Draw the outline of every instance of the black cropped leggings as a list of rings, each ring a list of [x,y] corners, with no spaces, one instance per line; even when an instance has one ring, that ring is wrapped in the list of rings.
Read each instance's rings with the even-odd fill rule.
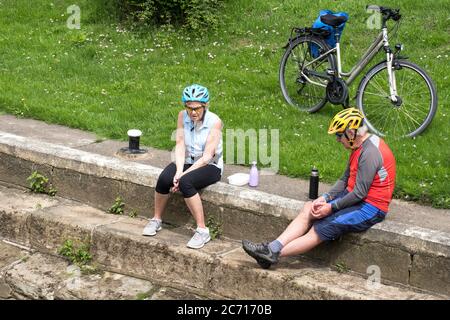
[[[213,165],[207,165],[194,170],[185,175],[182,176],[179,182],[179,189],[185,198],[189,198],[197,194],[198,190],[215,183],[221,179],[221,170]],[[163,194],[168,194],[173,186],[173,181],[176,171],[176,165],[172,162],[163,170],[158,179],[156,187],[156,192]],[[192,164],[184,164],[183,171],[186,171]]]

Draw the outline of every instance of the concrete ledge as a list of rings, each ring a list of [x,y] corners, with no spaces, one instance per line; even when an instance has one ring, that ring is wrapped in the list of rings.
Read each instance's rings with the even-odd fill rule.
[[[13,245],[0,241],[0,299],[39,300],[130,300],[142,299],[149,300],[185,299],[196,300],[205,298],[167,287],[163,287],[153,284],[149,281],[95,269],[94,273],[84,274],[77,265],[70,265],[66,259],[38,252],[32,252],[20,249]]]
[[[117,195],[121,195],[125,200],[129,209],[133,209],[145,216],[149,216],[153,206],[153,194],[159,174],[163,170],[151,166],[99,155],[62,146],[0,132],[0,180],[13,184],[27,187],[26,179],[35,169],[49,177],[58,190],[58,195],[81,201],[90,205],[103,209],[108,209],[113,203]],[[263,192],[243,189],[220,182],[205,189],[202,193],[202,197],[213,215],[218,216],[224,227],[224,232],[231,231],[231,236],[239,237],[250,233],[261,234],[260,238],[269,236],[273,237],[277,236],[279,230],[284,228],[302,206],[303,202],[278,196]],[[190,217],[181,195],[175,195],[169,205],[165,220],[170,223],[183,224],[189,221]],[[239,227],[244,219],[236,218],[241,222],[233,226],[227,223],[226,217],[248,212],[245,228]]]
[[[161,169],[147,165],[104,156],[6,133],[0,131],[0,180],[16,185],[27,186],[26,178],[36,169],[49,177],[58,190],[58,195],[85,203],[106,211],[113,203],[116,196],[121,195],[130,210],[134,209],[142,216],[148,216],[153,209],[153,192]],[[354,271],[366,274],[368,266],[376,265],[380,268],[384,279],[450,295],[449,271],[450,257],[450,233],[428,229],[392,221],[388,218],[382,223],[378,224],[365,233],[347,235],[339,241],[324,244],[308,255],[332,265],[339,263],[345,264]],[[221,223],[224,236],[236,239],[247,238],[256,241],[276,238],[297,214],[304,202],[254,190],[250,190],[219,182],[203,190],[202,196],[206,213],[215,217]],[[176,226],[181,226],[193,223],[181,196],[175,195],[169,203],[165,221]],[[19,237],[21,230],[9,230],[8,234]],[[39,224],[36,220],[31,219],[29,223]],[[434,271],[427,270],[427,266],[432,266]],[[5,216],[5,223],[12,219]],[[419,257],[414,265],[414,256]],[[432,274],[433,281],[427,280]],[[13,219],[28,219],[27,217]]]
[[[273,270],[268,271],[260,269],[253,260],[244,253],[238,242],[230,240],[213,240],[200,250],[187,249],[186,244],[192,233],[184,228],[164,229],[154,237],[141,236],[142,229],[146,223],[145,219],[112,216],[78,203],[62,199],[55,199],[59,203],[50,207],[35,209],[33,205],[22,209],[29,217],[25,227],[30,247],[41,252],[54,254],[66,239],[89,239],[94,262],[105,270],[143,279],[157,285],[168,286],[196,295],[212,298],[251,299],[445,299],[446,297],[391,284],[382,284],[376,289],[368,289],[366,279],[352,273],[339,273],[305,259],[285,259]],[[22,214],[10,207],[4,207],[0,212],[0,218],[5,215],[11,216],[12,228],[19,228],[25,221],[13,218]],[[4,199],[6,194],[11,195],[12,189],[6,191],[0,187],[0,199]],[[0,225],[0,237],[4,236],[4,225]],[[46,292],[38,292],[39,296],[48,296]]]

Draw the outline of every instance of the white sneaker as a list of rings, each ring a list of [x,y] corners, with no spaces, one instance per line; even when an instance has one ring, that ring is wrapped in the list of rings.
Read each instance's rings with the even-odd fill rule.
[[[206,232],[204,231],[205,229],[203,229],[197,228],[195,233],[194,235],[187,244],[187,247],[194,249],[199,249],[203,247],[206,243],[210,241],[209,229],[207,228],[206,227]]]
[[[162,228],[162,221],[157,219],[151,219],[147,225],[145,227],[143,231],[143,235],[148,236],[152,236],[156,235],[156,232],[161,230]]]

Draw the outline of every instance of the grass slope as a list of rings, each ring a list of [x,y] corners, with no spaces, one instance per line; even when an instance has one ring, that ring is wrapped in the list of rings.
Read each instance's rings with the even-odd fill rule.
[[[369,15],[361,1],[280,1],[272,0],[258,1],[230,0],[226,2],[220,26],[216,32],[188,33],[166,28],[131,32],[117,23],[114,13],[105,0],[77,0],[81,10],[81,30],[71,30],[66,27],[67,8],[73,2],[62,0],[47,1],[1,0],[0,5],[0,89],[0,110],[7,113],[39,119],[95,132],[100,136],[117,139],[126,139],[126,130],[137,127],[143,131],[142,143],[164,149],[171,149],[174,143],[170,138],[176,123],[176,115],[181,108],[180,93],[185,85],[195,82],[207,86],[212,93],[211,110],[220,115],[227,129],[280,129],[280,174],[306,178],[313,165],[318,166],[323,181],[333,182],[344,170],[348,153],[325,133],[330,120],[340,107],[327,104],[321,111],[313,115],[300,112],[284,102],[278,83],[278,66],[292,26],[311,25],[320,9],[344,10],[351,14],[342,38],[344,70],[350,69],[378,32],[366,28],[366,21]],[[437,86],[439,101],[438,111],[430,128],[417,139],[387,140],[397,158],[398,174],[395,196],[429,203],[438,207],[450,207],[448,179],[450,163],[449,144],[449,61],[450,1],[415,1],[383,1],[380,5],[400,7],[404,17],[399,33],[392,43],[402,42],[410,59],[427,70]],[[351,89],[352,97],[356,89],[357,80]],[[384,56],[378,56],[373,63],[381,60]]]

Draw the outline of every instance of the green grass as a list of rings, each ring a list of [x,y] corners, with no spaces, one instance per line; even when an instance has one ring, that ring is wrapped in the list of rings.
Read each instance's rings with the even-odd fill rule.
[[[320,9],[345,10],[351,15],[342,38],[344,70],[350,69],[378,32],[366,29],[365,5],[359,1],[319,1],[273,0],[257,1],[227,0],[218,32],[186,33],[164,28],[131,32],[117,24],[113,13],[99,1],[77,0],[81,10],[81,30],[68,30],[66,8],[74,2],[62,0],[47,1],[3,0],[0,4],[0,44],[3,49],[0,53],[0,111],[91,131],[108,138],[126,139],[126,130],[136,127],[143,131],[142,144],[170,150],[174,143],[170,138],[175,125],[177,112],[182,108],[180,93],[187,84],[195,82],[208,86],[212,94],[211,109],[222,118],[227,129],[275,128],[280,130],[280,174],[306,178],[314,164],[318,167],[323,181],[333,182],[344,170],[348,153],[325,133],[329,120],[341,107],[328,105],[314,115],[303,113],[285,103],[278,84],[278,67],[291,27],[312,24]],[[398,36],[391,43],[402,42],[410,59],[427,70],[437,86],[439,101],[438,111],[430,128],[416,139],[387,140],[397,158],[398,176],[395,196],[432,204],[437,207],[450,207],[448,180],[450,163],[449,144],[449,60],[450,4],[447,0],[429,1],[383,1],[380,5],[401,7],[404,18]]]

